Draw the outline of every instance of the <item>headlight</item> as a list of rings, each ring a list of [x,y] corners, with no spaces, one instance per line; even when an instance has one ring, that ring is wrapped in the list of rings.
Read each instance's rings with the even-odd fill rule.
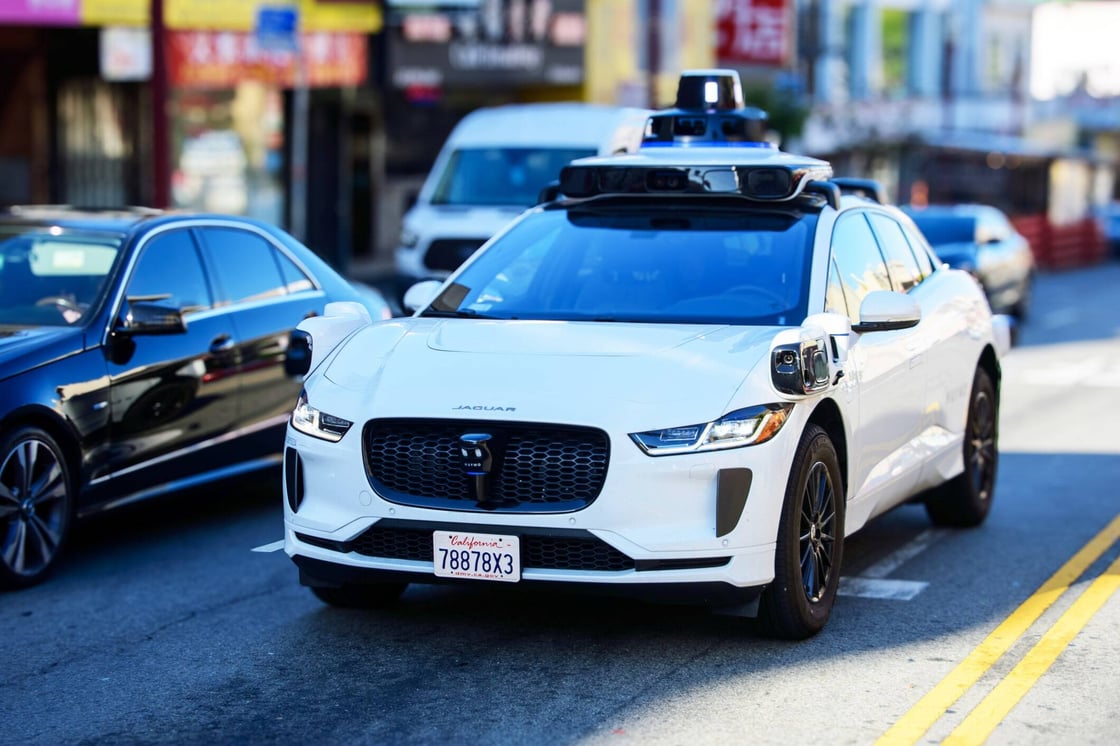
[[[713,422],[630,434],[630,436],[647,455],[656,456],[736,448],[762,443],[774,437],[786,421],[793,405],[789,403],[776,403],[746,408],[732,412]]]
[[[306,391],[301,391],[299,398],[291,416],[291,424],[297,430],[308,435],[337,443],[346,433],[353,423],[344,419],[328,414],[310,406],[308,402]]]
[[[399,237],[400,245],[404,248],[414,248],[417,244],[419,240],[419,235],[415,232],[407,229],[403,229]]]

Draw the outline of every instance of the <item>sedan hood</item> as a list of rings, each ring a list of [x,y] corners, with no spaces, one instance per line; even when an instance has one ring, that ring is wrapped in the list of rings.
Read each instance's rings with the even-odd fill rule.
[[[55,359],[78,352],[83,348],[84,330],[80,328],[47,326],[39,327],[17,327],[0,325],[0,379],[4,379],[33,368]]]
[[[455,417],[590,423],[627,422],[629,427],[650,428],[689,424],[721,416],[755,364],[768,358],[770,340],[779,328],[581,322],[447,320],[411,319],[402,323],[369,328],[356,335],[331,363],[325,377],[346,389],[362,392],[366,407],[361,416]],[[772,391],[758,394],[772,398]]]

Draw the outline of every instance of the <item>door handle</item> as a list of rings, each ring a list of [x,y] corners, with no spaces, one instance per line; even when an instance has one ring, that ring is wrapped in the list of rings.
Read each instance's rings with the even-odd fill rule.
[[[228,352],[234,349],[235,345],[234,339],[229,334],[222,334],[213,339],[209,349],[212,354],[220,354]]]

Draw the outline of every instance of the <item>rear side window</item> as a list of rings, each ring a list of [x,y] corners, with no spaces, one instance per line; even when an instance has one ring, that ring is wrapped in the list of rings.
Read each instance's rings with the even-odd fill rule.
[[[225,301],[232,303],[250,302],[284,295],[288,284],[281,272],[276,256],[277,251],[273,245],[258,234],[248,231],[232,228],[209,227],[202,230],[208,258],[214,270]]]
[[[868,219],[872,226],[888,264],[888,270],[895,290],[907,292],[922,280],[922,276],[909,244],[898,222],[882,214],[870,213]]]
[[[923,279],[931,275],[934,270],[934,266],[927,243],[919,234],[908,226],[902,225],[903,231],[912,250]]]

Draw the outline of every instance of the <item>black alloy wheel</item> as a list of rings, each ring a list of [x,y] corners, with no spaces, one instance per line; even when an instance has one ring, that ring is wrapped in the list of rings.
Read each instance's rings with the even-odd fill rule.
[[[998,401],[991,375],[981,367],[975,373],[963,439],[963,455],[964,469],[962,473],[934,491],[926,502],[927,512],[933,522],[940,525],[963,527],[977,526],[984,521],[991,508],[998,466]]]
[[[812,603],[820,602],[827,591],[828,583],[834,570],[833,556],[836,545],[836,526],[835,493],[826,467],[823,462],[817,461],[812,465],[803,494],[800,521],[801,526],[799,542],[802,583],[807,599]]]
[[[759,617],[764,627],[775,636],[787,639],[805,639],[819,632],[827,622],[836,598],[843,552],[845,503],[839,460],[834,446],[826,432],[816,425],[808,425],[795,453],[779,526],[775,556],[775,579],[762,595]]]
[[[61,448],[48,433],[36,427],[24,427],[0,439],[0,585],[17,588],[30,586],[43,580],[53,568],[67,538],[74,508],[74,491],[67,462]]]

